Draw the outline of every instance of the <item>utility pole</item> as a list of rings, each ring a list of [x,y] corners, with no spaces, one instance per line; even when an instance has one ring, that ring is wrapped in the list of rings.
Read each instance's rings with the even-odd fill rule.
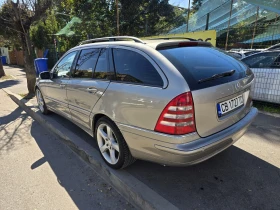
[[[227,50],[228,43],[229,31],[230,23],[232,14],[233,0],[231,0],[230,16],[229,18],[227,32],[226,41],[225,46],[225,50]]]
[[[189,0],[188,3],[188,12],[187,23],[186,32],[188,32],[189,28],[189,24],[190,10],[190,6],[191,0]]]
[[[116,8],[116,13],[117,27],[117,35],[119,36],[120,35],[119,26],[119,9],[118,0],[115,0]]]
[[[259,13],[259,5],[257,8],[256,20],[255,21],[254,27],[252,40],[251,45],[251,50],[253,47],[254,41],[256,29],[258,19]]]

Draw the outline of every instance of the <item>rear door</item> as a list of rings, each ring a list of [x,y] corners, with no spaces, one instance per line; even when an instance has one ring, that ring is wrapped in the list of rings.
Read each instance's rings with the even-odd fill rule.
[[[256,81],[252,87],[252,95],[253,99],[258,100],[271,102],[276,103],[280,103],[280,85],[279,87],[280,81],[280,52],[264,52],[260,53],[244,58],[242,61],[250,67],[255,75]]]
[[[192,93],[194,103],[196,127],[198,134],[203,137],[213,134],[230,126],[237,122],[245,116],[250,109],[251,104],[250,91],[251,84],[253,80],[253,76],[244,64],[215,48],[211,47],[179,47],[161,50],[159,50],[179,71],[185,79],[189,86]],[[226,72],[235,72],[231,75],[211,79],[209,78]]]
[[[108,49],[91,48],[87,49],[81,50],[80,54],[78,58],[76,66],[73,71],[72,76],[67,86],[67,96],[69,104],[69,108],[71,112],[72,119],[82,126],[89,130],[90,126],[90,114],[93,107],[105,91],[108,86],[110,81],[109,74]]]

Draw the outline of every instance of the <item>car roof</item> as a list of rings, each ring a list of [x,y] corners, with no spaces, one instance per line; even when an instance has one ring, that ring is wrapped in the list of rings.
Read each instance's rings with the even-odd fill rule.
[[[170,40],[162,39],[153,39],[141,40],[142,43],[136,42],[132,40],[130,41],[125,40],[111,41],[104,41],[100,42],[83,44],[75,47],[70,50],[74,50],[83,49],[85,48],[101,46],[124,46],[138,48],[145,48],[147,47],[151,49],[157,49],[157,47],[162,46],[172,46],[178,44],[182,42],[199,42],[200,44],[211,45],[210,43],[206,42],[196,41],[185,39],[181,38],[183,39],[168,39]]]
[[[278,48],[276,49],[280,48],[280,43],[273,45],[267,48],[266,50],[273,50],[274,48]]]

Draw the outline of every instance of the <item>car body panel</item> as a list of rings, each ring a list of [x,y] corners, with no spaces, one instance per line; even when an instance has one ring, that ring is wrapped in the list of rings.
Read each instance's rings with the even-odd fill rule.
[[[73,120],[89,129],[91,128],[91,123],[90,114],[94,106],[103,94],[107,88],[110,82],[108,81],[107,81],[88,79],[71,78],[67,86],[67,94],[68,104]]]
[[[258,112],[256,108],[251,108],[246,116],[240,121],[218,133],[209,136],[204,138],[200,138],[194,134],[195,140],[185,143],[172,142],[172,138],[167,142],[160,141],[162,135],[154,132],[152,135],[150,131],[148,131],[133,127],[128,128],[121,125],[117,124],[126,140],[132,154],[135,158],[159,163],[159,164],[175,166],[185,166],[195,164],[203,161],[211,157],[224,150],[236,142],[246,131],[257,115]]]
[[[252,99],[250,93],[251,84],[253,83],[253,76],[246,78],[212,87],[200,90],[192,91],[195,113],[195,118],[197,131],[200,136],[204,137],[215,133],[228,127],[237,122],[244,117],[250,108]],[[243,94],[244,100],[244,104],[242,107],[238,108],[232,112],[228,113],[225,116],[218,118],[217,104],[228,100]]]
[[[44,94],[45,103],[46,103],[48,107],[50,107],[58,112],[62,115],[68,118],[71,118],[70,110],[69,110],[67,98],[66,93],[66,87],[68,83],[69,79],[70,78],[58,78],[50,80],[47,83],[46,81],[44,85],[45,87],[45,96]]]

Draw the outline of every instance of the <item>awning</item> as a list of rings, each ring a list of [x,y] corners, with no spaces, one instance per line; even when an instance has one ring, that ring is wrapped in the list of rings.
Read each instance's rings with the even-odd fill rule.
[[[61,35],[72,36],[76,33],[73,31],[72,32],[72,27],[76,24],[82,23],[82,20],[81,19],[77,17],[73,17],[70,22],[67,23],[67,25],[54,35],[60,36]]]
[[[267,10],[272,11],[276,13],[280,14],[280,0],[244,0],[247,2],[254,5],[258,6]]]

